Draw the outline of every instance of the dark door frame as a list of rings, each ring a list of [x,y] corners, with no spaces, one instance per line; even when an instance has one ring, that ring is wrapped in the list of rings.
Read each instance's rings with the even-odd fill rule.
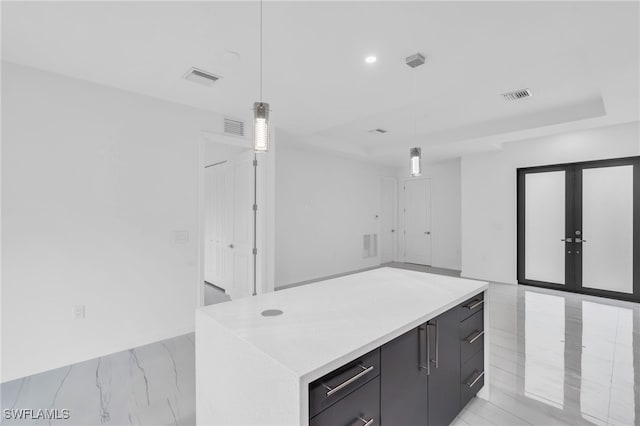
[[[631,301],[640,302],[640,156],[619,158],[519,168],[516,170],[517,185],[517,283],[540,287]],[[633,253],[633,294],[582,287],[582,256],[576,256],[565,251],[565,285],[557,284],[525,279],[525,175],[532,173],[559,171],[566,171],[566,219],[565,226],[566,230],[582,229],[582,175],[581,170],[589,168],[611,167],[624,165],[633,165]],[[565,243],[568,248],[570,243]]]

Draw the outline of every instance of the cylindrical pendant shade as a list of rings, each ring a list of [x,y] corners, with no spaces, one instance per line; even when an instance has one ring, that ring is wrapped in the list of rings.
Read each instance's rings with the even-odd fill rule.
[[[421,176],[421,148],[417,147],[410,149],[410,174],[412,177]]]
[[[254,102],[254,151],[259,152],[267,152],[269,149],[269,104],[261,102]]]

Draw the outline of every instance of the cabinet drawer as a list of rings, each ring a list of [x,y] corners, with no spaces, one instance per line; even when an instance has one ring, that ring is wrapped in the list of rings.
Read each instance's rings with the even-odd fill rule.
[[[460,321],[462,321],[474,314],[483,308],[484,302],[484,292],[481,293],[471,298],[459,305],[459,309]]]
[[[310,419],[309,426],[351,426],[355,425],[364,426],[379,426],[379,411],[380,389],[379,377],[377,377],[354,391],[331,406]]]
[[[476,394],[484,384],[484,351],[480,351],[465,363],[462,364],[461,373],[461,408],[463,408]]]
[[[321,378],[313,382],[309,386],[309,416],[312,417],[321,411],[334,404],[340,400],[376,377],[380,375],[380,349],[375,350],[343,366]]]
[[[464,363],[484,347],[484,310],[481,310],[475,313],[471,316],[465,319],[461,324],[461,340],[460,344],[461,358],[461,362]]]

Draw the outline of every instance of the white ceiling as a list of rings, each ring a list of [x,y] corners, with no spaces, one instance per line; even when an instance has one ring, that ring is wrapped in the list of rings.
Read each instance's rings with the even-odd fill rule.
[[[390,165],[398,165],[406,160],[410,146],[422,146],[425,158],[435,160],[498,148],[502,142],[570,130],[639,120],[640,65],[639,3],[631,2],[265,2],[264,6],[264,100],[271,103],[274,124],[299,138],[300,142],[316,145]],[[258,97],[258,2],[2,2],[2,59],[201,108],[248,120],[251,106]],[[225,77],[213,87],[200,86],[181,78],[192,65]],[[530,87],[534,97],[509,103],[499,96],[502,92]],[[427,64],[413,70],[404,64],[404,57],[419,51],[427,56]],[[240,53],[240,61],[234,61],[223,54],[228,50]],[[371,53],[378,57],[377,63],[368,66],[363,59]],[[368,129],[381,127],[389,131],[383,135],[367,133]]]

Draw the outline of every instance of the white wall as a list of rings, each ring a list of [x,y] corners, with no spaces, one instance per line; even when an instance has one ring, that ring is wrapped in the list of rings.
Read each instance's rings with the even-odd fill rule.
[[[192,331],[197,297],[198,144],[201,130],[221,132],[221,118],[211,113],[16,65],[2,63],[2,363],[1,380],[8,380]],[[71,320],[72,305],[86,304],[86,320]],[[172,231],[189,231],[190,240],[184,244],[173,244]]]
[[[279,133],[276,166],[275,281],[276,287],[331,275],[377,266],[380,257],[363,258],[363,234],[378,233],[378,220],[374,217],[380,213],[381,175],[393,176],[392,170],[309,148],[295,147],[295,138]]]
[[[524,167],[640,155],[640,138],[638,122],[617,125],[505,144],[502,151],[468,156],[462,158],[462,276],[506,283],[516,283],[516,168]]]
[[[420,179],[428,178],[431,182],[431,225],[432,247],[432,266],[456,270],[461,270],[461,165],[460,158],[431,164],[423,164],[423,173]],[[403,219],[404,199],[403,182],[410,179],[407,168],[398,174],[399,186],[399,232],[397,256],[397,261],[403,262],[404,244],[404,223]]]

